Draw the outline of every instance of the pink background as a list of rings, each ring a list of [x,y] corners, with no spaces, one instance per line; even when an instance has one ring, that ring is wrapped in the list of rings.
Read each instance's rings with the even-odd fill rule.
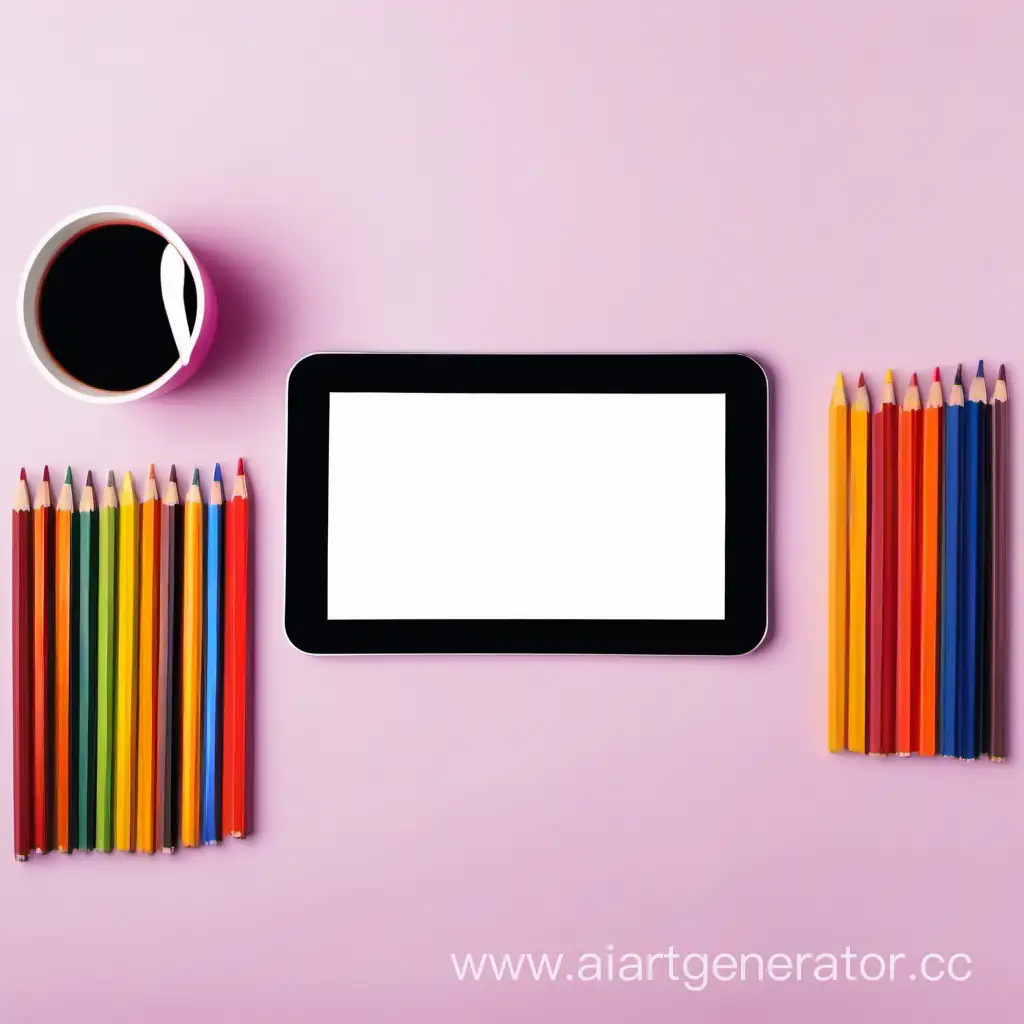
[[[372,0],[178,0],[174,3],[39,1],[0,9],[0,291],[11,303],[0,323],[0,479],[14,480],[20,464],[124,469],[248,458],[257,506],[258,836],[250,842],[163,859],[87,856],[0,862],[0,1019],[14,1022],[73,1013],[78,1021],[285,1020],[299,1012],[361,1022],[883,1021],[993,1017],[1019,1001],[1022,831],[1019,766],[831,757],[824,752],[825,409],[835,369],[907,372],[982,356],[1013,363],[1024,329],[1022,8],[1009,0],[905,0],[901,3],[732,0]],[[304,352],[342,347],[384,350],[747,350],[774,369],[775,639],[760,653],[742,660],[520,659],[306,659],[282,637],[284,393],[286,371]],[[136,407],[89,408],[57,394],[31,367],[16,334],[13,298],[24,258],[50,224],[76,208],[109,201],[135,204],[167,220],[192,242],[220,289],[224,330],[206,368],[178,394]],[[968,952],[976,972],[967,984],[719,984],[698,995],[676,985],[456,984],[450,951],[600,950],[843,951]],[[0,700],[0,790],[10,792],[9,699]],[[0,849],[12,846],[5,796]]]

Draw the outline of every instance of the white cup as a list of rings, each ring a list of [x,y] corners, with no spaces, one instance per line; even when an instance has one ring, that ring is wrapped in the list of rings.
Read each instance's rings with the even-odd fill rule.
[[[181,385],[196,371],[210,348],[217,325],[217,303],[210,279],[184,241],[167,225],[154,216],[130,207],[113,205],[89,208],[68,216],[46,233],[33,252],[21,277],[18,298],[18,316],[21,335],[34,364],[53,385],[66,394],[84,401],[101,404],[124,403],[171,390]],[[179,358],[159,379],[129,391],[110,392],[88,385],[71,375],[56,360],[45,343],[40,326],[39,299],[43,281],[56,255],[76,236],[89,229],[105,225],[136,223],[158,233],[180,256],[192,274],[196,289],[196,317],[191,331],[176,336]]]

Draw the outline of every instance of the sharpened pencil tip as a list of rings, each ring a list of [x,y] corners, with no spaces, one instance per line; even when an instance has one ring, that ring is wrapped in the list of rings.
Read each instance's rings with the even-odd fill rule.
[[[111,487],[115,487],[115,478],[113,470],[109,470],[108,473],[106,486]]]
[[[241,476],[245,474],[243,458],[239,457],[237,463],[236,475]],[[841,381],[842,376],[841,372],[838,376]]]
[[[918,377],[915,371],[914,373],[911,374],[909,386],[914,387],[918,387]]]
[[[892,369],[887,369],[885,375],[884,381],[886,384],[890,384],[894,383],[894,378]]]
[[[193,476],[192,481],[193,486],[198,486],[200,482],[199,468],[195,468]]]
[[[92,487],[93,485],[92,471],[90,469],[87,473],[85,484],[86,487]]]
[[[939,382],[941,379],[940,367],[936,366],[934,369],[932,378],[933,382]]]
[[[954,386],[962,384],[962,364],[958,364],[956,372],[954,379]]]
[[[177,484],[176,467],[172,464],[170,468],[169,474],[168,481]]]
[[[980,377],[984,377],[984,360],[979,360],[976,373],[976,376]]]
[[[222,482],[222,473],[220,464],[216,462],[213,477],[214,482]]]
[[[49,482],[50,478],[49,470],[48,465],[45,465],[43,470],[42,477],[43,482]]]
[[[1005,364],[1000,364],[998,372],[998,380],[1005,380]]]
[[[859,375],[857,384],[858,388],[865,387],[866,385],[865,376],[862,371]]]
[[[69,465],[66,470],[64,481],[65,484],[70,485],[72,484],[72,470]]]
[[[20,479],[26,481],[27,481],[27,476],[26,469],[22,466],[20,473]]]
[[[149,467],[149,471],[148,475],[149,479],[155,479],[155,464],[151,463]]]

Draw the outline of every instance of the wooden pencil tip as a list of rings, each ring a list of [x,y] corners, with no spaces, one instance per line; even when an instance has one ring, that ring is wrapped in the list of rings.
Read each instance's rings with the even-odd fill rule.
[[[915,371],[914,373],[911,374],[909,385],[911,387],[918,387],[918,377]]]
[[[892,369],[887,369],[885,375],[884,381],[886,384],[890,384],[894,383],[894,378]]]
[[[172,464],[170,468],[169,475],[169,482],[177,483],[176,471],[176,467]]]
[[[236,475],[240,476],[244,475],[244,467],[243,458],[239,457],[237,463]],[[838,376],[841,381],[842,378],[841,372]]]
[[[200,482],[199,472],[198,468],[196,468],[193,475],[192,482],[193,486],[198,486]]]
[[[113,470],[109,470],[107,478],[107,487],[115,487],[115,478]]]
[[[934,369],[932,378],[933,382],[940,382],[941,378],[940,367],[936,366]]]
[[[865,376],[862,371],[859,375],[857,384],[858,388],[865,387],[866,385]]]
[[[958,364],[956,372],[954,379],[954,386],[962,384],[962,364]]]
[[[87,473],[85,484],[86,487],[92,487],[93,485],[92,473],[90,469]]]
[[[213,477],[214,482],[222,482],[222,473],[219,461],[215,466]]]
[[[979,360],[976,373],[976,376],[980,377],[984,377],[984,360]]]
[[[148,475],[149,479],[155,479],[156,474],[155,473],[155,464],[151,463],[149,467],[149,471]]]
[[[1005,364],[1000,364],[998,372],[998,380],[1005,380]],[[24,469],[22,472],[24,473]]]
[[[68,466],[65,473],[64,484],[71,485],[73,481],[72,478],[72,470],[70,466]]]
[[[45,465],[43,471],[42,476],[43,482],[49,482],[50,477],[48,465]]]

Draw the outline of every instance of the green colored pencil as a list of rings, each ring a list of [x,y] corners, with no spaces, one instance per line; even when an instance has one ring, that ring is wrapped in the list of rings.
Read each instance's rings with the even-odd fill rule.
[[[96,778],[96,623],[97,601],[97,513],[91,472],[89,471],[79,504],[78,527],[78,582],[79,588],[77,670],[78,694],[78,803],[76,848],[91,851],[95,845]]]
[[[116,673],[116,588],[118,503],[113,471],[110,471],[101,499],[98,532],[98,580],[96,653],[97,657],[97,691],[95,849],[109,852],[113,847],[114,712]]]

